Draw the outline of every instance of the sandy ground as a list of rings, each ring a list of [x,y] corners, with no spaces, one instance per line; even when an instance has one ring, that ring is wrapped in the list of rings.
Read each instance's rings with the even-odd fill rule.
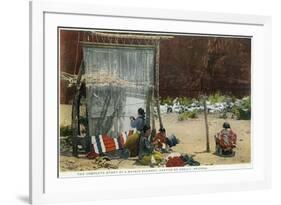
[[[178,121],[177,118],[178,114],[174,113],[162,115],[164,127],[166,127],[167,135],[174,134],[182,141],[177,146],[173,147],[173,152],[183,153],[194,156],[194,159],[198,161],[203,165],[235,164],[244,163],[249,163],[251,160],[251,122],[248,120],[222,119],[218,118],[213,114],[208,116],[208,120],[210,140],[210,146],[211,152],[207,153],[206,151],[206,136],[204,120],[202,113],[197,119],[190,119],[183,121]],[[96,161],[90,160],[84,157],[78,158],[70,157],[72,156],[60,155],[60,163],[61,171],[78,171],[102,169],[107,168],[113,169],[120,168],[118,169],[135,168],[144,168],[146,167],[136,163],[135,157],[127,160],[114,160],[108,161],[102,160],[97,163]],[[236,132],[238,137],[237,144],[237,148],[234,149],[236,153],[234,157],[221,157],[214,154],[215,149],[214,136],[222,127],[223,122],[229,122],[232,129]],[[101,166],[96,164],[104,164]]]
[[[163,115],[163,121],[167,131],[168,135],[173,133],[181,140],[180,144],[173,148],[174,151],[194,155],[194,159],[200,162],[201,164],[206,165],[230,164],[239,163],[249,163],[251,160],[251,122],[247,120],[221,119],[216,117],[216,115],[208,115],[208,119],[210,142],[210,153],[205,153],[206,147],[206,134],[204,120],[203,115],[199,115],[199,119],[191,119],[184,121],[177,121],[177,115],[175,114]],[[237,148],[234,149],[236,153],[234,157],[220,157],[214,154],[215,148],[214,135],[222,129],[222,125],[225,121],[229,122],[232,128],[236,133],[238,137],[237,140]]]

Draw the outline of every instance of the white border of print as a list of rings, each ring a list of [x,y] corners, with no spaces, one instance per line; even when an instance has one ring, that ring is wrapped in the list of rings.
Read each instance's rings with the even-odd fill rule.
[[[30,44],[30,147],[30,201],[34,204],[38,204],[50,202],[70,202],[89,200],[152,196],[172,195],[192,193],[201,193],[223,191],[234,191],[261,188],[267,188],[271,186],[271,114],[270,110],[265,111],[265,98],[269,104],[271,99],[271,21],[269,17],[182,11],[172,10],[107,7],[89,4],[40,1],[30,3]],[[96,177],[86,177],[58,178],[57,165],[57,98],[57,31],[57,27],[93,28],[106,29],[137,30],[186,33],[230,36],[248,36],[252,37],[252,117],[252,165],[242,170],[242,165],[206,167],[204,171],[186,170],[182,171],[178,169],[169,175],[173,180],[165,181],[168,173],[162,172],[147,175],[141,174],[134,175],[126,173],[113,176],[103,175]],[[157,184],[148,184],[147,181],[157,181]]]

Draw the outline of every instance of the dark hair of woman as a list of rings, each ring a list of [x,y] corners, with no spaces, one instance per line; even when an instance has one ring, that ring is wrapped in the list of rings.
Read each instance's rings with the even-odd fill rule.
[[[145,117],[145,114],[144,109],[140,108],[138,110],[138,114],[144,117]]]
[[[145,132],[150,129],[151,129],[150,125],[144,125],[143,130]]]
[[[230,129],[230,124],[226,122],[223,123],[223,128],[226,129]]]

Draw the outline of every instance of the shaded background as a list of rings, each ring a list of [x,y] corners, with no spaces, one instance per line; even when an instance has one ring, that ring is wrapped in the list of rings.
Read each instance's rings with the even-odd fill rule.
[[[217,92],[238,97],[242,97],[250,94],[251,76],[251,39],[247,38],[215,37],[193,36],[174,36],[173,39],[161,41],[160,47],[159,90],[161,98],[172,97],[197,97],[201,94],[213,94]],[[96,40],[90,32],[83,31],[60,30],[60,65],[61,71],[77,75],[82,58],[82,49],[78,42],[81,41],[94,41]],[[68,89],[66,81],[60,81],[61,104],[70,104],[74,93],[73,87]]]

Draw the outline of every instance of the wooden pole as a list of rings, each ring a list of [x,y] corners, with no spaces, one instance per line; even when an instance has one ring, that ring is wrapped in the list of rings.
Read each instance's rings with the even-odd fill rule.
[[[155,71],[155,85],[156,83],[155,89],[156,99],[156,103],[157,111],[159,119],[160,128],[163,128],[163,124],[160,111],[159,93],[159,72],[160,56],[160,41],[157,41],[156,44],[156,54]]]
[[[208,113],[206,103],[206,98],[204,95],[203,99],[204,111],[205,124],[206,132],[206,152],[210,152],[209,136],[209,130],[207,116],[207,111]]]
[[[152,45],[136,44],[130,43],[132,44],[116,43],[102,43],[94,42],[80,41],[80,45],[81,44],[84,46],[91,47],[95,46],[94,47],[104,48],[113,47],[124,47],[134,49],[137,47],[139,49],[145,49],[149,48],[153,49],[155,47]]]
[[[150,87],[147,93],[146,100],[146,119],[147,121],[151,126],[150,122],[151,124],[151,90]]]
[[[142,40],[154,40],[159,41],[163,39],[164,40],[170,39],[175,37],[171,36],[167,36],[151,35],[135,34],[123,34],[109,33],[95,32],[95,35],[97,35],[101,37],[116,38],[121,38]]]
[[[89,118],[88,109],[88,105],[86,102],[85,108],[86,122],[87,122],[86,125],[86,138],[87,136],[86,145],[86,153],[90,152],[91,150],[91,141],[89,129],[89,125],[88,116]]]
[[[155,123],[154,108],[155,103],[154,96],[154,88],[152,92],[151,107],[151,114],[152,126],[152,130],[156,129],[155,128]]]
[[[79,111],[80,107],[81,89],[81,78],[83,73],[84,67],[83,61],[80,67],[77,79],[76,86],[75,85],[76,90],[72,105],[72,121],[71,125],[72,131],[72,152],[73,156],[78,157],[78,146],[77,148],[78,142],[78,137],[77,139],[79,132]]]

